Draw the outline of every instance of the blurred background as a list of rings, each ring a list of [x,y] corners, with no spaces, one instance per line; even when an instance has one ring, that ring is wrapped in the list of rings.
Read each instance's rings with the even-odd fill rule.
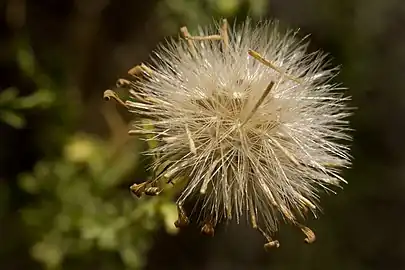
[[[209,270],[244,269],[323,269],[405,269],[405,230],[402,218],[405,208],[405,90],[405,2],[400,0],[116,0],[1,0],[0,24],[0,269],[205,269]],[[335,196],[322,196],[323,213],[318,220],[311,220],[307,222],[317,235],[317,241],[309,246],[303,243],[303,234],[288,225],[282,226],[278,237],[282,246],[267,253],[263,249],[264,239],[257,232],[242,224],[218,227],[214,239],[201,236],[198,229],[192,226],[179,232],[174,229],[172,224],[176,217],[172,195],[140,199],[132,198],[128,188],[132,183],[145,181],[150,175],[145,169],[149,161],[138,154],[148,147],[139,139],[127,136],[127,124],[131,116],[113,103],[103,102],[103,90],[115,87],[115,81],[135,65],[148,61],[148,56],[166,36],[177,36],[179,28],[186,24],[192,33],[197,27],[225,17],[232,23],[236,20],[243,21],[247,14],[253,18],[277,18],[285,26],[301,29],[301,35],[311,34],[311,50],[321,49],[330,53],[333,63],[342,67],[338,80],[350,89],[347,93],[352,96],[352,105],[358,108],[351,120],[354,129],[353,168],[344,172],[349,184]]]

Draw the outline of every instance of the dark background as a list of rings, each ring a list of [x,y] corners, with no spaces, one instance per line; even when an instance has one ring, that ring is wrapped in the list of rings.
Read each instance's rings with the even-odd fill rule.
[[[405,230],[402,222],[405,206],[405,123],[402,119],[405,114],[405,2],[401,0],[219,0],[163,0],[159,1],[113,0],[2,0],[1,4],[0,33],[0,269],[255,269],[405,269]],[[198,24],[205,25],[215,19],[227,17],[229,21],[243,20],[247,15],[256,18],[277,18],[283,25],[301,29],[301,35],[311,34],[311,49],[321,49],[330,53],[333,63],[343,67],[338,79],[349,89],[353,105],[358,108],[351,120],[354,136],[352,154],[354,158],[353,167],[343,173],[350,184],[336,195],[322,197],[323,213],[318,220],[307,221],[317,235],[317,241],[310,246],[303,244],[303,236],[294,228],[282,225],[279,238],[282,247],[267,254],[263,249],[264,238],[242,224],[218,228],[214,238],[202,237],[194,226],[177,233],[164,223],[172,224],[174,212],[171,196],[136,201],[128,191],[129,184],[145,180],[147,161],[138,155],[146,146],[135,138],[128,138],[126,131],[130,116],[123,109],[102,100],[103,90],[115,87],[115,81],[133,66],[147,60],[150,53],[166,36],[177,36],[180,26],[187,25],[193,32]]]

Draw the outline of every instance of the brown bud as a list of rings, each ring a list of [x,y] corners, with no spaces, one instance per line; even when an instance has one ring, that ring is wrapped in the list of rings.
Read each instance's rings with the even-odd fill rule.
[[[202,233],[207,236],[212,236],[210,237],[214,236],[215,231],[213,226],[211,222],[206,222],[208,223],[205,223],[201,230]]]

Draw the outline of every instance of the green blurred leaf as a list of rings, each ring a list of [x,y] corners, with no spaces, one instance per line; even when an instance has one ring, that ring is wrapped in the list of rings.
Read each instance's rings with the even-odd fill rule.
[[[20,67],[27,75],[32,76],[34,75],[35,71],[35,60],[33,55],[31,51],[25,48],[22,48],[18,51],[17,56],[17,60]]]
[[[218,9],[219,13],[220,13],[226,16],[229,16],[233,14],[238,10],[241,3],[241,0],[220,0],[214,1],[210,0],[211,4]]]
[[[126,264],[131,267],[135,269],[141,268],[140,267],[141,265],[143,260],[140,258],[140,254],[139,253],[135,248],[127,247],[121,250],[120,249],[120,253],[121,257]]]
[[[13,108],[18,109],[29,109],[37,107],[45,108],[52,104],[53,103],[55,99],[55,95],[49,90],[45,89],[39,89],[34,93],[30,95],[25,97],[21,97],[14,102],[13,104]]]
[[[47,269],[55,269],[60,263],[63,257],[62,251],[60,250],[60,246],[56,244],[47,242],[43,242],[37,243],[33,248],[31,252],[33,257],[42,262],[46,264]]]
[[[14,112],[6,110],[2,111],[0,111],[0,120],[17,129],[23,128],[25,126],[26,122],[24,118],[20,115]]]
[[[118,244],[118,240],[116,236],[116,232],[113,228],[107,227],[99,234],[98,239],[98,244],[101,249],[106,250],[114,250],[117,248]]]
[[[18,95],[18,89],[14,87],[11,87],[6,89],[1,92],[0,93],[0,105],[2,105],[10,103],[16,99]]]
[[[33,175],[29,174],[24,174],[20,176],[19,180],[19,184],[22,189],[31,194],[35,194],[39,192],[40,191],[40,187],[36,180],[36,179]]]

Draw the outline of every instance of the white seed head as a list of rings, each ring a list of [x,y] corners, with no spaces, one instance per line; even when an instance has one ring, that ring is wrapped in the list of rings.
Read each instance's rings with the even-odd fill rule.
[[[199,37],[191,37],[184,27],[185,39],[170,41],[155,52],[154,65],[143,69],[147,79],[132,81],[131,98],[125,103],[130,111],[149,119],[153,129],[140,122],[134,122],[131,133],[150,134],[150,138],[159,142],[157,147],[148,152],[156,157],[153,169],[167,163],[164,176],[170,178],[186,176],[188,181],[178,200],[180,207],[187,201],[199,201],[201,220],[209,220],[214,224],[223,220],[247,218],[255,228],[260,228],[265,233],[271,234],[276,231],[280,218],[298,225],[298,218],[305,217],[308,210],[314,214],[318,211],[318,191],[340,185],[344,180],[339,174],[341,168],[350,165],[349,149],[344,143],[350,139],[347,118],[351,111],[346,104],[347,98],[343,97],[342,89],[329,81],[336,75],[336,69],[327,68],[324,54],[319,52],[307,54],[307,41],[296,39],[296,32],[281,33],[274,21],[254,25],[247,21],[241,26],[230,29],[218,25],[202,30]]]

